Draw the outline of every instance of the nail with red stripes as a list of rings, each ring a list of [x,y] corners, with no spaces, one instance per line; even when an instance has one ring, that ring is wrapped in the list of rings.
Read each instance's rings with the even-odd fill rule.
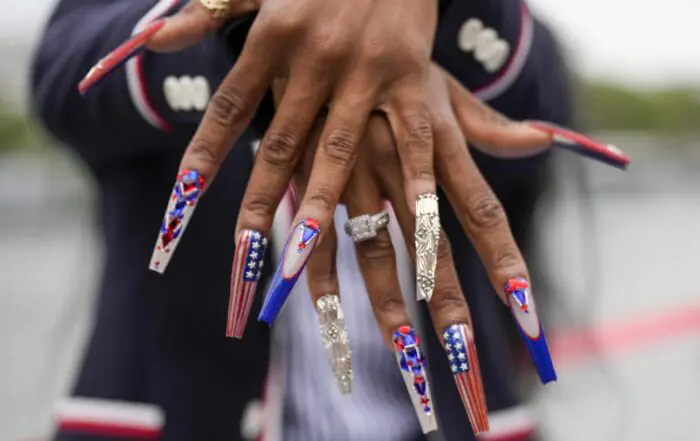
[[[78,85],[78,90],[82,96],[90,89],[123,64],[143,50],[149,39],[165,25],[166,19],[159,19],[149,24],[144,30],[123,43],[94,65]]]
[[[403,378],[408,391],[422,430],[425,434],[437,430],[437,423],[427,376],[427,368],[425,358],[420,348],[420,340],[414,327],[405,324],[396,329],[393,334],[393,340],[396,358]]]
[[[294,226],[284,248],[278,267],[271,283],[258,319],[267,323],[271,326],[281,310],[308,261],[318,242],[320,228],[318,220],[305,218]]]
[[[487,407],[476,349],[472,331],[466,324],[453,324],[446,329],[443,334],[443,343],[457,388],[468,415],[472,428],[475,434],[488,431],[489,427]]]
[[[626,169],[631,161],[630,157],[628,156],[617,147],[613,145],[599,142],[581,134],[548,122],[538,121],[529,121],[528,124],[549,134],[552,138],[553,146],[579,154],[620,169]]]
[[[165,271],[180,240],[193,214],[199,200],[205,188],[204,178],[197,172],[193,170],[185,169],[178,174],[176,181],[169,200],[149,266],[151,270],[161,273]]]
[[[542,324],[539,318],[534,299],[531,294],[529,282],[524,277],[513,277],[505,284],[505,292],[508,304],[515,319],[520,334],[527,347],[530,356],[536,368],[541,381],[544,384],[558,380]]]
[[[226,337],[242,338],[255,295],[258,282],[261,276],[268,241],[260,232],[248,229],[240,231],[235,247],[231,276],[231,287],[226,332]]]

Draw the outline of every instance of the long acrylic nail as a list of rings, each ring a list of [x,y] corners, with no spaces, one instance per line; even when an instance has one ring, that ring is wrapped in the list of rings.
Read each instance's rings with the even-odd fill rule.
[[[137,54],[142,50],[149,39],[165,25],[167,19],[159,19],[149,24],[143,31],[129,39],[107,55],[94,65],[78,85],[79,92],[83,95],[91,88],[115,70],[121,65]]]
[[[167,207],[149,267],[152,270],[160,273],[164,272],[188,224],[205,187],[205,182],[203,178],[198,172],[186,169],[179,173],[170,198]]]
[[[553,146],[563,149],[571,151],[575,153],[621,169],[626,169],[631,161],[630,157],[628,156],[617,147],[611,144],[601,143],[581,134],[556,125],[549,122],[537,121],[529,121],[528,124],[547,133],[552,136]]]
[[[260,232],[252,230],[242,230],[239,234],[235,247],[231,276],[231,287],[226,332],[227,337],[242,338],[264,264],[264,257],[268,242]]]
[[[423,300],[430,301],[434,290],[436,273],[438,247],[440,234],[440,225],[438,201],[437,195],[432,193],[418,195],[416,202],[415,250],[416,260],[416,279],[417,283],[416,290],[418,301]]]
[[[316,303],[317,311],[319,315],[320,331],[322,342],[326,350],[337,385],[341,394],[347,394],[351,393],[353,376],[351,350],[346,326],[339,296],[334,294],[328,294],[319,298]]]
[[[505,284],[505,292],[508,304],[515,319],[520,334],[527,347],[530,356],[536,368],[541,381],[544,384],[557,380],[557,377],[543,327],[539,318],[535,303],[530,291],[529,281],[522,277],[513,277]]]
[[[470,422],[475,434],[489,431],[488,413],[478,359],[472,331],[466,324],[453,324],[446,329],[443,334],[444,346],[455,382],[459,393],[468,415]]]
[[[280,261],[261,310],[258,319],[271,325],[281,310],[287,298],[303,270],[317,243],[320,232],[319,221],[309,218],[304,218],[292,230],[283,251]]]
[[[428,433],[437,430],[437,423],[432,404],[432,397],[427,376],[427,369],[425,359],[419,346],[420,342],[415,329],[405,324],[394,331],[393,338],[395,353],[401,372],[422,429],[423,433]]]

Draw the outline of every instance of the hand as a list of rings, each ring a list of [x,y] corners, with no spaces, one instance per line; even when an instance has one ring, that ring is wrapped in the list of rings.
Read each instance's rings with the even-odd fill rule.
[[[429,107],[426,85],[436,21],[436,1],[418,0],[378,2],[364,0],[349,2],[342,0],[266,0],[261,5],[238,61],[214,95],[199,127],[181,161],[182,178],[194,182],[198,198],[206,183],[211,182],[232,144],[247,126],[274,78],[285,78],[288,83],[273,120],[262,142],[250,180],[250,189],[242,202],[237,231],[254,230],[265,236],[269,230],[274,213],[295,169],[310,128],[319,113],[328,105],[328,116],[305,197],[301,204],[300,217],[313,219],[315,232],[309,238],[307,251],[323,235],[354,164],[358,145],[370,113],[377,109],[388,116],[398,142],[406,184],[408,200],[415,201],[419,194],[434,194],[432,135],[433,116]],[[192,43],[222,23],[199,3],[194,2],[168,21],[150,40],[149,47],[155,50],[175,50]],[[194,199],[182,213],[178,211],[170,228],[172,216],[166,215],[164,231],[155,251],[150,268],[163,272],[195,204]]]

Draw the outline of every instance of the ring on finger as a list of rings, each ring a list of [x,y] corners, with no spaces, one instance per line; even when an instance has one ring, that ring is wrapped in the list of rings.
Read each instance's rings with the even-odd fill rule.
[[[366,214],[354,217],[348,220],[345,224],[344,229],[347,235],[351,237],[355,243],[358,243],[373,239],[377,236],[378,232],[387,227],[390,219],[389,214],[386,210],[383,210],[378,213],[370,215],[371,214]]]
[[[211,13],[213,17],[218,19],[227,17],[229,13],[230,7],[230,0],[200,0],[201,4]]]

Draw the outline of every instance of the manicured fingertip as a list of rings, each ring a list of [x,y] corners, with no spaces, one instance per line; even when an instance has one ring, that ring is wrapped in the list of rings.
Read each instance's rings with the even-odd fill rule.
[[[306,266],[311,255],[318,242],[320,231],[318,221],[310,218],[304,218],[293,228],[287,241],[275,274],[257,320],[267,323],[270,327],[280,312],[297,281]]]
[[[557,376],[545,334],[530,288],[529,282],[524,277],[514,277],[509,279],[504,288],[507,300],[520,334],[526,346],[532,361],[535,366],[542,383],[546,384],[557,380]]]
[[[582,156],[588,157],[602,163],[624,170],[626,170],[632,159],[617,147],[611,144],[605,144],[581,134],[548,122],[538,121],[529,121],[525,123],[535,128],[549,134],[552,138],[552,146],[571,151]]]

